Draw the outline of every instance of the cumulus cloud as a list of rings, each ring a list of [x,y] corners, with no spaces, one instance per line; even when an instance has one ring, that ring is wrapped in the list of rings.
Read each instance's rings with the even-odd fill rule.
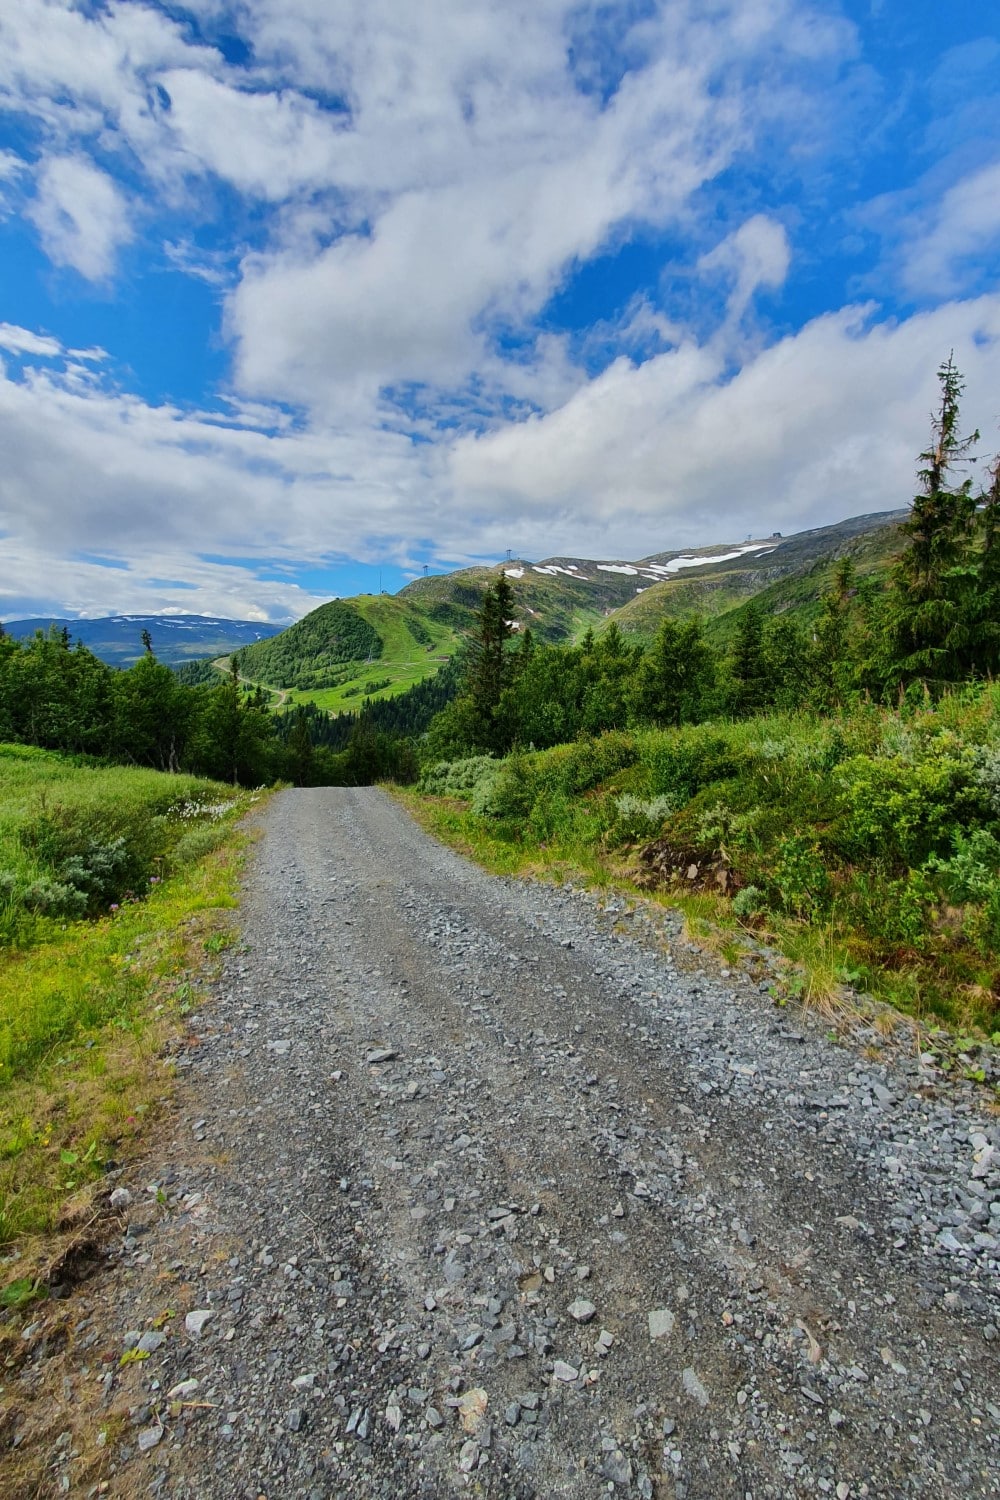
[[[462,382],[488,358],[495,328],[522,325],[541,308],[569,270],[638,222],[660,225],[679,220],[693,194],[732,161],[750,129],[737,78],[720,88],[739,48],[779,45],[775,25],[786,6],[756,7],[757,33],[747,31],[745,7],[703,26],[684,7],[644,31],[639,63],[604,93],[581,90],[565,50],[566,9],[549,5],[514,18],[484,6],[477,28],[459,26],[456,14],[411,12],[395,53],[400,21],[363,31],[364,47],[349,33],[338,64],[351,117],[338,134],[334,167],[342,214],[362,219],[328,244],[303,233],[247,257],[228,305],[228,328],[236,346],[236,380],[248,390],[313,405],[373,402],[380,388],[410,381],[443,386]],[[776,230],[752,221],[733,248],[759,282],[774,272]]]
[[[50,260],[108,288],[122,247],[148,235],[159,261],[216,287],[232,363],[222,393],[199,389],[189,406],[141,401],[103,350],[68,350],[48,331],[0,327],[18,376],[0,373],[5,579],[20,600],[35,598],[47,577],[69,610],[110,598],[126,609],[177,607],[243,615],[301,613],[311,597],[268,571],[340,557],[409,559],[433,545],[442,560],[502,552],[627,554],[796,526],[905,503],[934,395],[934,369],[951,346],[969,379],[970,425],[988,423],[999,378],[997,298],[954,303],[898,322],[873,307],[832,308],[769,346],[761,328],[747,348],[756,300],[794,277],[800,221],[755,192],[766,168],[790,175],[813,158],[832,111],[821,89],[808,109],[811,79],[836,80],[857,55],[857,33],[831,6],[802,0],[692,0],[582,7],[572,0],[437,0],[433,6],[373,0],[253,0],[188,8],[199,27],[142,2],[82,7],[65,0],[23,0],[2,21],[0,102],[31,134],[37,190],[26,211]],[[907,211],[908,249],[895,268],[913,293],[962,288],[962,269],[1000,236],[1000,169],[979,159]],[[630,288],[581,327],[552,320],[551,307],[582,267],[644,238],[662,251],[640,296]],[[695,332],[684,312],[704,292],[717,324]],[[213,27],[237,28],[246,50],[212,45]],[[7,153],[0,171],[18,193],[26,168]]]
[[[107,278],[113,271],[118,250],[133,237],[125,200],[112,178],[92,165],[86,158],[75,155],[49,158],[42,163],[37,176],[37,195],[27,213],[38,230],[48,257],[56,265],[72,267],[87,279],[95,281]]]
[[[969,428],[993,409],[1000,380],[1000,295],[965,303],[951,303],[900,323],[875,321],[873,308],[848,308],[815,320],[759,354],[730,377],[722,348],[680,347],[637,366],[621,359],[557,411],[482,437],[464,436],[452,449],[452,481],[475,515],[505,517],[484,532],[494,548],[503,536],[514,536],[525,553],[560,551],[569,538],[614,538],[619,555],[721,539],[718,517],[725,515],[730,537],[799,529],[855,514],[905,507],[912,493],[916,455],[927,441],[928,415],[936,400],[934,372],[951,347],[968,383]]]
[[[558,408],[484,435],[417,444],[383,427],[270,426],[268,408],[235,408],[232,420],[142,403],[99,382],[75,383],[48,369],[0,379],[0,440],[6,461],[0,527],[6,535],[3,614],[23,613],[29,599],[58,598],[68,611],[172,608],[275,618],[300,613],[317,601],[294,583],[295,566],[347,557],[403,564],[435,542],[441,562],[496,554],[510,546],[525,555],[638,556],[655,550],[792,530],[907,504],[936,396],[934,370],[950,347],[967,379],[967,426],[985,422],[1000,386],[1000,295],[948,306],[901,321],[879,321],[872,307],[847,309],[818,319],[752,358],[732,375],[722,344],[687,341],[637,365],[624,357],[574,389]],[[94,556],[123,560],[126,568],[101,567]],[[275,579],[275,562],[292,570],[288,583]]]
[[[5,455],[0,501],[0,531],[5,538],[0,614],[19,613],[30,598],[58,597],[66,609],[106,612],[111,599],[115,608],[167,607],[273,618],[299,614],[319,601],[293,582],[297,566],[353,558],[404,560],[411,527],[399,521],[427,522],[434,452],[415,463],[409,440],[390,432],[332,432],[283,428],[262,408],[235,407],[231,418],[148,404],[68,362],[65,372],[30,366],[19,378],[0,372],[0,443]],[[79,560],[96,556],[125,560],[128,568],[104,568]],[[66,581],[80,574],[75,594]],[[236,569],[219,558],[241,558]],[[288,583],[273,575],[285,566]]]

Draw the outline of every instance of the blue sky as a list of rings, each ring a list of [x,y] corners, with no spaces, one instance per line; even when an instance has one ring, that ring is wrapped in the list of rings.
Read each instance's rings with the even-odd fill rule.
[[[907,503],[936,392],[935,370],[951,349],[968,383],[964,411],[989,455],[1000,443],[1000,16],[980,1],[626,0],[598,5],[546,0],[367,0],[192,0],[192,4],[19,0],[0,19],[0,616],[178,610],[285,621],[334,594],[397,587],[413,575],[506,555],[618,558],[799,529]]]

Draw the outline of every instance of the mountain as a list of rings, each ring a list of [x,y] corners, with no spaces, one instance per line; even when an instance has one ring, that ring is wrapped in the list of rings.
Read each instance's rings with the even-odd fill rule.
[[[647,642],[653,638],[663,618],[699,615],[709,623],[708,635],[721,642],[734,630],[740,607],[754,597],[769,614],[797,611],[810,619],[818,610],[820,598],[831,588],[837,560],[850,555],[859,578],[884,571],[900,548],[898,526],[908,513],[902,510],[856,517],[834,525],[784,537],[774,536],[765,543],[746,543],[724,555],[706,558],[701,554],[674,555],[673,575],[636,590],[632,599],[613,616],[624,633]],[[662,556],[637,564],[637,570],[662,560]]]
[[[240,676],[279,689],[284,701],[310,701],[333,712],[359,708],[365,697],[389,697],[406,690],[435,673],[457,650],[462,631],[470,629],[485,583],[460,604],[462,585],[457,586],[455,603],[442,613],[433,611],[400,594],[363,595],[324,604],[274,638],[241,648],[238,658]]]
[[[274,638],[240,649],[240,675],[278,689],[284,702],[311,701],[332,712],[359,709],[365,698],[391,699],[436,672],[473,629],[484,589],[503,573],[512,583],[517,628],[529,627],[539,640],[554,643],[577,641],[589,627],[600,633],[614,620],[626,634],[645,642],[653,638],[663,617],[700,614],[721,642],[734,628],[742,604],[756,596],[772,614],[794,609],[809,615],[831,583],[837,559],[851,554],[860,575],[883,570],[899,547],[898,526],[905,510],[863,516],[786,537],[779,535],[691,550],[655,552],[637,561],[552,557],[536,563],[521,559],[416,579],[395,595],[364,595],[323,605]]]
[[[73,640],[80,642],[97,656],[112,666],[127,668],[143,654],[142,631],[149,630],[155,655],[163,663],[173,666],[199,658],[219,656],[252,642],[279,634],[284,627],[260,622],[193,615],[116,615],[94,619],[63,619],[54,617],[14,620],[4,623],[3,631],[14,638],[30,638],[39,630],[46,632],[51,628],[66,629]]]

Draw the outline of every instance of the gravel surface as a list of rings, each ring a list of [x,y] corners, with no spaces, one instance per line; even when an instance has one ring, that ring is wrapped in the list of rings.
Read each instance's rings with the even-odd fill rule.
[[[1000,1493],[1000,1130],[971,1087],[954,1086],[872,1030],[838,1046],[819,1019],[777,1008],[758,983],[685,944],[676,915],[568,889],[491,878],[432,841],[377,789],[283,792],[267,806],[241,913],[241,936],[184,1052],[176,1139],[117,1200],[129,1224],[111,1273],[118,1341],[148,1356],[103,1375],[106,1403],[126,1418],[104,1492],[208,1500],[250,1497],[541,1497],[996,1496]]]

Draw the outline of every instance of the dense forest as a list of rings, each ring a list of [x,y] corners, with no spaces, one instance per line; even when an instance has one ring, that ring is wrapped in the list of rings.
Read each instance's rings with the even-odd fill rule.
[[[61,629],[22,642],[0,634],[0,740],[165,771],[184,771],[250,787],[285,779],[302,784],[366,784],[380,776],[413,780],[417,766],[409,741],[368,722],[364,714],[353,716],[334,753],[322,740],[327,716],[298,709],[285,716],[271,714],[263,691],[244,688],[234,667],[226,677],[214,669],[176,671],[157,661],[148,637],[144,656],[128,670],[112,669]]]

